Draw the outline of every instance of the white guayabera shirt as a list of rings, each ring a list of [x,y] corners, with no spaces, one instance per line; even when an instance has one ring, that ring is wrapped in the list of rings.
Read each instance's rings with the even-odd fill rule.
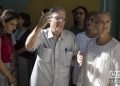
[[[79,78],[77,85],[78,86],[120,86],[120,77],[118,77],[118,74],[120,74],[120,44],[117,40],[113,38],[108,44],[101,46],[96,45],[96,40],[94,39],[90,42],[87,49],[87,53],[83,63]],[[117,72],[116,73],[116,74],[113,73]]]
[[[49,28],[42,31],[40,36],[37,40],[35,46],[33,50],[38,49],[38,53],[37,57],[33,70],[31,77],[31,83],[30,81],[31,86],[68,86],[69,82],[69,70],[73,54],[74,51],[78,50],[78,47],[75,38],[74,34],[69,31],[65,30],[62,31],[61,36],[58,40],[56,40],[53,38],[53,34],[51,33],[51,29]]]

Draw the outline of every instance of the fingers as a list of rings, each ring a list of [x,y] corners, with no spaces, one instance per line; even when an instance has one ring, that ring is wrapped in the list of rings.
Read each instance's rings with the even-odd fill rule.
[[[77,56],[77,61],[79,64],[81,66],[83,62],[83,56],[79,50]]]
[[[52,14],[53,13],[49,12],[45,14],[45,17],[48,23],[50,23],[52,16]]]
[[[52,17],[52,13],[50,12],[48,12],[41,17],[43,20],[48,20],[49,21]]]
[[[10,83],[10,86],[17,86],[17,84],[16,79],[14,80]]]
[[[11,73],[11,76],[9,78],[10,83],[12,83],[16,82],[16,80],[15,75],[14,77]]]
[[[78,52],[79,56],[81,53],[80,49]]]
[[[17,86],[17,82],[15,82],[10,85],[11,86]]]
[[[41,17],[38,24],[39,26],[44,28],[46,25],[46,24],[50,23],[52,16],[50,12],[48,12],[42,16]]]

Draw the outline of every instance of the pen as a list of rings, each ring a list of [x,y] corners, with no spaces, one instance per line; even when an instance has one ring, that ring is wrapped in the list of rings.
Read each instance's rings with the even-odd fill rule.
[[[65,48],[65,55],[67,52],[67,48]]]

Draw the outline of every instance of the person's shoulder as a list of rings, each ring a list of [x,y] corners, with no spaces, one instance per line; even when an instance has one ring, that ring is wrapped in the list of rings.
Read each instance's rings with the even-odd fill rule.
[[[64,34],[69,35],[75,36],[76,35],[72,32],[68,30],[63,30]]]
[[[41,33],[47,33],[48,32],[50,28],[45,28],[47,29],[43,29],[42,28]]]
[[[81,32],[77,34],[76,38],[78,39],[89,40],[90,38],[89,39],[85,32]]]
[[[111,44],[112,50],[115,54],[113,55],[117,55],[120,56],[120,51],[119,53],[120,47],[120,43],[117,39],[113,38],[111,42],[112,42],[112,46]]]
[[[116,46],[120,46],[120,43],[117,39],[113,38],[111,42],[112,42],[112,44]]]
[[[98,38],[92,38],[90,39],[89,40],[89,44],[97,45],[96,44],[96,39]]]
[[[85,36],[86,35],[85,32],[81,32],[76,35],[78,36]]]
[[[120,44],[120,42],[118,40],[113,37],[111,41],[110,42],[114,45]]]

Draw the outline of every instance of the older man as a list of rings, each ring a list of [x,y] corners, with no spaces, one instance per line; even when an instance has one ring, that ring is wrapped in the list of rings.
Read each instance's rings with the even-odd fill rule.
[[[78,49],[77,43],[76,43],[75,39],[75,35],[72,33],[68,31],[63,29],[65,24],[66,14],[64,9],[62,8],[52,8],[49,12],[42,16],[38,24],[32,32],[28,37],[26,41],[26,49],[30,51],[37,49],[38,51],[37,59],[36,60],[31,77],[31,83],[30,81],[31,86],[68,86],[69,82],[69,70],[71,61],[74,54]],[[46,29],[43,30],[43,28],[49,23],[50,23],[50,27]]]

